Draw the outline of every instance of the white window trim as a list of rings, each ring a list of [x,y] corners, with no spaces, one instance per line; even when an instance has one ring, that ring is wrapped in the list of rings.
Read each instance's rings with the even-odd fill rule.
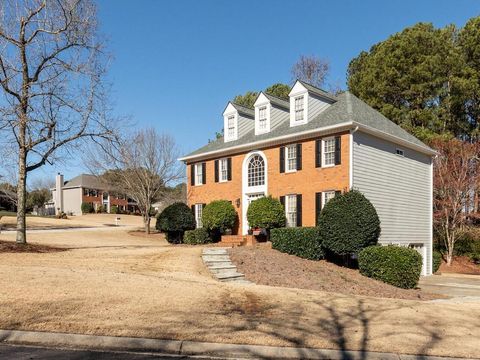
[[[195,186],[199,186],[203,185],[203,167],[201,161],[200,163],[196,163],[194,166],[194,184]],[[198,176],[199,172],[199,168],[201,173],[202,171],[202,176],[200,182],[199,181]]]
[[[202,220],[201,217],[197,216],[199,215],[199,211],[203,217],[203,204],[194,204],[195,214],[196,229],[197,228],[202,228],[203,226]],[[200,211],[199,210],[200,208]]]
[[[325,162],[325,145],[326,141],[333,140],[335,143],[335,137],[333,136],[331,137],[322,138],[322,142],[321,147],[322,145],[321,154],[322,158],[321,160],[322,164],[322,168],[334,167],[335,165],[335,158],[333,164],[330,164],[326,165]],[[334,150],[334,157],[335,155],[335,148]]]
[[[301,125],[308,123],[308,118],[309,110],[308,112],[309,96],[308,91],[302,91],[292,94],[290,94],[290,125],[291,127]],[[304,112],[303,120],[299,121],[298,122],[295,118],[295,99],[302,96],[303,96],[303,100]]]
[[[219,159],[218,166],[218,170],[219,182],[223,183],[228,181],[228,158],[221,158],[223,159]],[[225,166],[225,172],[226,176],[223,180],[222,175],[222,164],[226,165]]]
[[[224,136],[225,142],[237,140],[238,136],[238,112],[230,112],[224,115]],[[228,125],[228,121],[230,117],[232,117],[233,115],[234,125],[234,132],[233,136],[229,136]]]
[[[255,105],[255,135],[263,134],[266,133],[270,132],[271,124],[271,105],[269,102],[265,102],[257,105]],[[261,129],[260,126],[260,109],[265,107],[266,109],[266,125],[265,129]]]
[[[334,190],[326,190],[328,191],[323,191],[322,194],[322,209],[323,209],[326,203],[326,193],[333,193],[333,197],[335,197],[336,191]]]
[[[285,195],[285,216],[287,220],[286,227],[297,227],[298,208],[297,205],[297,195],[295,194],[287,194],[289,195]],[[294,199],[295,203],[295,224],[292,225],[288,223],[289,218],[288,217],[290,202],[291,199]]]
[[[285,160],[284,158],[285,164],[285,172],[288,173],[292,173],[297,172],[297,158],[298,156],[297,151],[296,144],[293,144],[285,146]],[[295,165],[294,169],[289,169],[288,162],[289,158],[288,157],[288,148],[291,147],[295,148]]]

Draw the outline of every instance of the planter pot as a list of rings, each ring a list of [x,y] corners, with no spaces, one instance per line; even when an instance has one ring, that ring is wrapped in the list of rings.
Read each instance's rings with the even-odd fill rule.
[[[224,232],[225,235],[232,235],[232,229],[226,229]]]

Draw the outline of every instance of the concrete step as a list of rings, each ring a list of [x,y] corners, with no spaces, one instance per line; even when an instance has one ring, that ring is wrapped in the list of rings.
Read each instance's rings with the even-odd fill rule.
[[[203,250],[203,255],[227,255],[227,249],[223,248],[215,249],[208,248]]]
[[[206,255],[202,256],[202,258],[205,263],[210,262],[230,261],[230,257],[227,255]]]
[[[220,280],[230,279],[237,278],[244,278],[244,274],[240,273],[234,270],[228,271],[221,270],[223,271],[215,272],[217,271],[212,271],[213,274]]]
[[[224,265],[212,265],[207,267],[211,270],[223,270],[232,269],[236,269],[236,266],[232,264],[227,264],[229,265],[222,264]]]
[[[254,285],[254,283],[250,281],[245,279],[246,278],[238,277],[240,278],[235,278],[223,280],[221,281],[226,282],[231,282],[236,284],[253,285]]]

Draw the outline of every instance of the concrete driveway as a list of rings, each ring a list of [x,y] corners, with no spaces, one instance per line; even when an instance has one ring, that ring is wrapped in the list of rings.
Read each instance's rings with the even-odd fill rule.
[[[441,275],[435,275],[421,278],[419,285],[423,290],[434,293],[445,295],[451,297],[478,297],[480,302],[480,276],[476,275],[448,274],[443,274]]]

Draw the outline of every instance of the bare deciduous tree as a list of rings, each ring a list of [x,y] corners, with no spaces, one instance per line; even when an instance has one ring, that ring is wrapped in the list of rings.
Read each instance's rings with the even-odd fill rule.
[[[0,4],[0,86],[0,138],[1,146],[15,154],[18,171],[17,188],[18,209],[17,214],[17,243],[26,243],[25,211],[26,207],[26,181],[28,173],[58,158],[67,156],[78,146],[85,143],[79,140],[113,137],[111,124],[106,118],[105,84],[104,77],[108,56],[104,53],[103,42],[97,33],[96,8],[92,0],[3,0]]]
[[[136,202],[143,217],[145,232],[150,234],[151,210],[152,204],[156,201],[169,201],[172,192],[167,189],[169,185],[173,184],[184,177],[184,173],[177,159],[179,155],[174,139],[170,136],[160,134],[154,129],[145,129],[137,132],[127,139],[120,140],[120,146],[112,146],[108,144],[100,149],[90,157],[87,165],[92,172],[100,176],[110,186],[116,191],[127,195]]]
[[[479,188],[480,182],[480,143],[469,143],[461,141],[457,139],[447,140],[442,140],[438,139],[431,142],[431,146],[439,152],[434,162],[434,219],[437,232],[442,236],[447,252],[447,266],[452,264],[455,244],[462,226],[464,225],[467,219],[466,214],[466,208],[472,192]]]
[[[326,60],[313,55],[309,56],[301,55],[298,61],[291,67],[292,83],[298,79],[306,82],[320,88],[324,86],[327,77],[329,72],[329,62]]]

